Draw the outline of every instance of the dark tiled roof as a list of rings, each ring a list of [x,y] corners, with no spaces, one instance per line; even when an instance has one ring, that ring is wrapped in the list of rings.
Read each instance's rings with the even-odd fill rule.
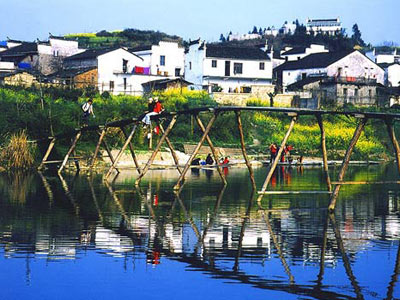
[[[189,46],[197,44],[199,44],[200,40],[200,38],[189,42]]]
[[[325,77],[306,77],[306,78],[296,82],[287,86],[288,90],[296,90],[301,89],[306,85],[312,83],[317,82],[324,78]]]
[[[152,45],[146,45],[144,46],[140,46],[132,48],[128,48],[128,51],[134,53],[134,52],[145,51],[150,50],[152,49]]]
[[[239,47],[218,45],[206,44],[206,57],[225,58],[237,59],[254,60],[271,60],[267,53],[258,48],[254,47]]]
[[[309,22],[336,22],[339,20],[337,19],[310,19]]]
[[[168,78],[166,79],[161,79],[150,81],[141,84],[144,86],[151,85],[169,84],[167,83],[181,82],[183,84],[188,85],[193,84],[183,79],[177,78],[172,79]]]
[[[294,48],[289,50],[281,54],[282,55],[289,55],[298,54],[305,53],[306,49],[306,47],[296,47]]]
[[[32,54],[36,54],[38,52],[37,43],[25,42],[20,45],[15,47],[9,48],[9,49],[2,52],[0,52],[0,57],[4,58],[9,57],[16,57],[24,55]]]
[[[309,55],[300,60],[294,61],[285,62],[285,63],[275,68],[274,71],[293,70],[301,69],[320,68],[324,68],[343,58],[357,50],[349,50],[347,51],[333,52],[321,53],[317,53]]]
[[[112,48],[98,49],[89,49],[83,52],[70,56],[65,59],[66,61],[73,60],[79,60],[94,59],[101,55],[114,50],[119,49],[116,47]]]
[[[84,73],[97,68],[92,66],[93,67],[79,68],[65,69],[49,75],[49,77],[59,77],[64,78],[73,77]]]

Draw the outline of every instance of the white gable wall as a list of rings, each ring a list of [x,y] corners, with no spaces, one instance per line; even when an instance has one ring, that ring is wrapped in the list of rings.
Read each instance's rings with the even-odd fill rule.
[[[332,64],[327,68],[327,76],[332,77],[338,76],[340,71],[340,77],[353,77],[371,79],[376,79],[378,83],[384,84],[384,70],[381,68],[358,51],[355,51],[347,56]]]
[[[395,87],[399,87],[400,85],[400,64],[393,64],[386,69],[387,75],[387,84],[390,86]]]
[[[192,83],[193,85],[192,87],[196,89],[202,89],[203,81],[204,69],[203,62],[205,58],[205,52],[203,49],[199,50],[200,45],[198,43],[189,46],[189,50],[185,56],[185,65],[184,76],[185,80]]]

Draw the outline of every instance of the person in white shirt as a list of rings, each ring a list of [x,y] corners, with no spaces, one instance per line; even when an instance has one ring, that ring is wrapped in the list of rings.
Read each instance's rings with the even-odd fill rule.
[[[89,99],[87,102],[82,105],[82,109],[83,113],[82,118],[83,126],[88,126],[89,120],[90,115],[92,115],[94,119],[95,117],[93,110],[93,99]]]

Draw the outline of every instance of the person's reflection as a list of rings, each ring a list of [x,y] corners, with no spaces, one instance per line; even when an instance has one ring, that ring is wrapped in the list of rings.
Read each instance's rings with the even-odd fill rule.
[[[210,182],[212,175],[213,177],[213,170],[204,170],[206,177]]]
[[[200,170],[197,168],[191,168],[191,174],[194,176],[199,177],[200,175]]]
[[[225,177],[228,175],[229,171],[228,167],[223,167],[223,172]]]
[[[158,234],[156,233],[155,237],[154,235],[153,247],[147,251],[147,255],[146,259],[148,264],[150,264],[154,266],[159,265],[161,262],[161,255],[162,245],[162,241]]]
[[[274,187],[276,187],[277,179],[277,171],[275,171],[272,175],[271,179],[270,183],[271,181],[271,186]]]
[[[287,172],[285,172],[285,177],[287,185],[290,185],[291,183],[291,178],[292,180],[291,175],[292,168],[291,166],[287,168]]]

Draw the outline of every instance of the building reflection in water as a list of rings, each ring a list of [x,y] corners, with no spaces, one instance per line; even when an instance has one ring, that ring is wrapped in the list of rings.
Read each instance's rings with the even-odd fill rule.
[[[339,204],[336,215],[329,215],[326,210],[328,200],[273,198],[266,199],[261,206],[255,204],[253,192],[236,184],[223,188],[197,188],[195,192],[189,188],[176,195],[157,181],[150,181],[144,186],[134,189],[130,183],[124,184],[102,182],[101,178],[73,177],[69,176],[49,177],[39,174],[18,179],[18,185],[24,185],[18,197],[9,190],[10,178],[1,178],[0,189],[3,195],[8,195],[9,201],[1,200],[2,216],[0,243],[5,257],[27,259],[27,283],[31,275],[29,259],[43,257],[50,261],[79,258],[86,251],[94,251],[114,258],[129,257],[134,261],[140,257],[155,268],[166,260],[173,259],[190,265],[195,270],[210,272],[220,278],[231,279],[260,288],[285,292],[323,299],[334,299],[349,298],[348,293],[323,283],[328,269],[334,269],[342,265],[353,294],[358,300],[366,297],[365,287],[357,280],[353,267],[355,254],[361,251],[368,251],[375,240],[396,240],[400,235],[399,215],[399,189],[370,188],[368,199],[364,201],[353,200],[355,196],[361,198],[359,190],[352,194],[350,188]],[[276,184],[289,186],[307,174],[307,170],[283,168],[274,174]],[[296,278],[296,261],[301,261],[303,266],[316,267],[315,278],[304,284],[304,280]],[[400,267],[400,249],[387,288],[388,300],[393,297]],[[281,269],[266,269],[262,272],[254,270],[274,261],[279,263]],[[323,185],[323,176],[313,176],[320,179]],[[26,218],[19,218],[21,210]],[[271,271],[278,272],[276,276]]]

